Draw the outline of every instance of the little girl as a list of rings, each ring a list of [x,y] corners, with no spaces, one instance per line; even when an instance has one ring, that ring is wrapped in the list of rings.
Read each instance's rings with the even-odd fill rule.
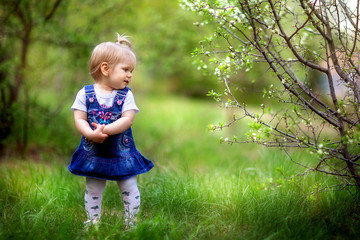
[[[131,129],[135,115],[139,110],[136,106],[132,92],[127,86],[131,80],[136,63],[136,58],[130,42],[124,37],[117,34],[117,42],[103,42],[94,48],[90,60],[90,72],[96,84],[86,86],[79,91],[72,106],[76,127],[81,134],[82,138],[79,146],[73,155],[69,168],[71,173],[86,177],[85,207],[88,218],[86,225],[94,224],[100,220],[101,211],[102,195],[107,180],[116,181],[121,193],[125,210],[125,224],[130,227],[135,224],[140,205],[140,195],[137,185],[137,175],[148,172],[154,165],[151,161],[142,156],[135,146]]]

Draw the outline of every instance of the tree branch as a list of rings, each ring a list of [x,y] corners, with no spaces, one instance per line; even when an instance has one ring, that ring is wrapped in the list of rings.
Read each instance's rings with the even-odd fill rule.
[[[47,15],[46,15],[44,19],[45,21],[46,22],[50,20],[56,11],[62,1],[63,0],[56,0],[56,1],[53,5],[51,9]]]

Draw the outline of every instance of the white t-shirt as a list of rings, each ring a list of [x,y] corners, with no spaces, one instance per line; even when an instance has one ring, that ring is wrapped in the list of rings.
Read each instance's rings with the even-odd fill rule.
[[[116,96],[117,90],[114,90],[111,94],[107,94],[100,91],[95,88],[94,87],[95,91],[96,97],[99,103],[102,107],[107,108],[112,107],[114,98]],[[73,110],[80,110],[86,112],[87,112],[86,103],[86,99],[85,88],[81,88],[83,89],[80,89],[71,108]],[[125,98],[122,109],[122,113],[128,110],[135,110],[136,114],[140,111],[136,105],[135,100],[131,91],[130,89],[125,97]]]

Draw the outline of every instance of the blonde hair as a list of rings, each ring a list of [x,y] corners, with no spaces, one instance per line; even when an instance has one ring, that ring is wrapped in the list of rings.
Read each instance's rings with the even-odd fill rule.
[[[136,64],[136,57],[132,49],[132,45],[127,36],[117,34],[117,38],[116,42],[104,42],[97,45],[93,50],[89,63],[90,74],[96,82],[100,78],[102,73],[100,68],[101,64],[105,62],[108,63],[110,68],[115,65],[121,62],[127,61],[134,68]]]

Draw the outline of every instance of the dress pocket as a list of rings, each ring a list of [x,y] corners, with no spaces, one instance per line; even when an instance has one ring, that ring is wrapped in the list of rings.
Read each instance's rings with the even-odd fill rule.
[[[133,143],[133,139],[130,136],[126,135],[122,135],[122,136],[119,142],[118,146],[120,151],[122,152],[126,152],[130,151],[131,147]]]
[[[85,137],[83,140],[83,149],[90,155],[95,153],[95,147],[94,143],[93,143],[87,139]]]

